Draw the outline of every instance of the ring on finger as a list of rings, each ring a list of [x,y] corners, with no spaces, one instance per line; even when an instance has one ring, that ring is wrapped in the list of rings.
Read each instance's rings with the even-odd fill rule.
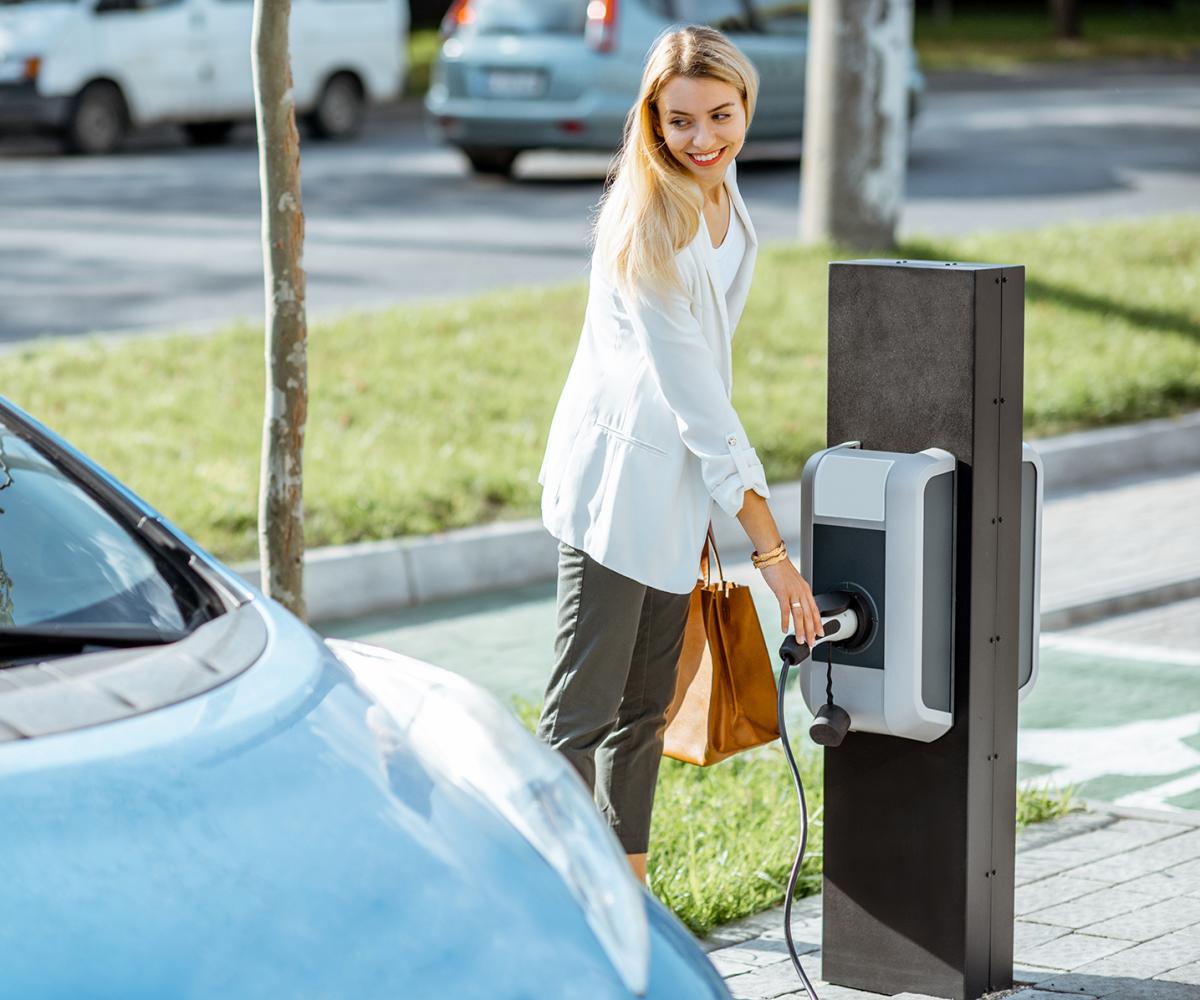
[[[802,607],[804,606],[802,602],[791,602],[791,607]]]

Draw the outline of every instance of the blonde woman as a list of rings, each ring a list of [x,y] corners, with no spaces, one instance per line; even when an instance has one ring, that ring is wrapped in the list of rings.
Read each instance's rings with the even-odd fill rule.
[[[758,240],[736,185],[735,162],[754,111],[759,81],[754,67],[728,39],[711,28],[689,27],[662,35],[651,52],[596,225],[589,294],[581,339],[553,419],[541,473],[543,523],[559,543],[555,660],[538,729],[540,738],[563,753],[588,783],[638,877],[645,882],[650,819],[668,705],[699,560],[714,507],[736,516],[754,545],[765,581],[779,600],[781,628],[811,642],[822,633],[811,589],[788,557],[766,499],[769,493],[762,466],[731,403],[731,339],[750,287]]]

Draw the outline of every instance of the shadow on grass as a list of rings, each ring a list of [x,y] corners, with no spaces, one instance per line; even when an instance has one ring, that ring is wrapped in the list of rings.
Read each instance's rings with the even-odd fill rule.
[[[1082,313],[1089,313],[1098,317],[1110,317],[1123,320],[1136,327],[1167,334],[1177,334],[1200,343],[1200,321],[1184,312],[1131,305],[1108,298],[1029,277],[1026,273],[1026,294],[1029,299],[1046,301]],[[954,260],[958,258],[946,246],[922,241],[908,241],[901,244],[895,253],[901,253],[909,259],[934,260]]]

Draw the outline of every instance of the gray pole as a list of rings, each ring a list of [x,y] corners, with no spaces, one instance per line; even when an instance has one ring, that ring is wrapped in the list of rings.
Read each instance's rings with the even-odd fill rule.
[[[967,1000],[1011,986],[1014,925],[1016,756],[1019,638],[1024,269],[1019,266],[908,261],[852,261],[829,266],[828,443],[859,439],[865,449],[911,452],[939,446],[957,457],[953,691],[954,725],[932,743],[852,731],[840,747],[825,750],[823,976],[828,982],[890,995],[903,991]]]
[[[813,0],[810,16],[802,169],[800,239],[806,243],[832,241],[862,249],[892,247],[904,192],[907,140],[909,51],[912,40],[912,0]]]

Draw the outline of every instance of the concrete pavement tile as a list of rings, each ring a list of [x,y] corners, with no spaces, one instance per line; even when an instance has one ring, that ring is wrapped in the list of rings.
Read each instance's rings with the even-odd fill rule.
[[[1119,818],[1107,813],[1072,812],[1055,820],[1029,825],[1016,832],[1016,851],[1022,852],[1075,837],[1083,833],[1107,827],[1119,822]]]
[[[1105,881],[1115,884],[1124,884],[1160,871],[1168,864],[1139,850],[1132,850],[1127,853],[1121,853],[1084,864],[1070,870],[1071,876]]]
[[[1010,1000],[1064,1000],[1063,994],[1036,988],[1022,990],[1012,995]],[[1084,993],[1072,993],[1073,1000],[1098,1000],[1095,995]]]
[[[799,991],[803,995],[803,987],[793,966],[790,961],[755,969],[726,979],[726,984],[736,1000],[766,1000]],[[805,964],[805,971],[816,986],[817,982],[815,962],[812,966]],[[826,990],[818,987],[818,994],[825,1000]]]
[[[1014,924],[1014,954],[1021,955],[1027,950],[1071,933],[1072,928],[1032,922],[1018,919]]]
[[[1088,963],[1133,945],[1133,941],[1121,941],[1111,938],[1095,936],[1076,932],[1055,939],[1022,952],[1018,959],[1022,961],[1074,970]]]
[[[1087,926],[1088,933],[1097,935],[1145,941],[1200,923],[1200,898],[1183,896],[1164,900],[1152,905],[1143,907],[1121,916],[1103,920]],[[1107,890],[1114,893],[1119,890]]]
[[[1051,906],[1026,914],[1026,920],[1057,925],[1077,929],[1149,906],[1156,902],[1157,897],[1121,887],[1101,889],[1067,902]],[[1117,937],[1122,935],[1110,933],[1104,936]]]
[[[785,942],[765,939],[760,937],[743,943],[709,953],[709,958],[715,961],[718,956],[751,967],[761,967],[781,961],[791,961]],[[805,948],[797,941],[797,953],[806,954]],[[817,951],[817,945],[807,946],[807,952]]]
[[[1065,903],[1084,895],[1107,887],[1108,883],[1095,880],[1082,879],[1069,875],[1056,875],[1025,885],[1016,891],[1015,900],[1015,912],[1018,917],[1052,905]]]
[[[1017,961],[1014,965],[1013,974],[1014,984],[1038,986],[1053,977],[1066,974],[1066,970],[1045,966],[1040,966]]]
[[[1145,980],[1137,982],[1129,983],[1111,993],[1104,996],[1103,1000],[1197,1000],[1198,993],[1195,987],[1189,984],[1162,980]]]
[[[1174,865],[1147,876],[1134,886],[1138,891],[1152,892],[1164,896],[1171,896],[1200,893],[1200,860],[1193,860]]]
[[[1138,853],[1161,861],[1164,868],[1185,862],[1200,859],[1200,829],[1190,828],[1188,831],[1139,848]]]
[[[1115,977],[1131,977],[1137,979],[1148,979],[1188,963],[1200,960],[1200,926],[1183,929],[1108,955],[1086,964],[1075,966],[1074,971],[1091,975]]]
[[[724,980],[753,970],[754,966],[737,961],[729,957],[725,957],[723,953],[726,949],[708,953],[707,957]]]
[[[1196,985],[1200,985],[1200,962],[1194,962],[1165,972],[1156,978]]]
[[[1125,985],[1127,980],[1115,977],[1085,974],[1078,972],[1066,972],[1049,977],[1036,983],[1036,987],[1040,990],[1049,992],[1061,998],[1065,995],[1076,996],[1080,995],[1101,998]]]

